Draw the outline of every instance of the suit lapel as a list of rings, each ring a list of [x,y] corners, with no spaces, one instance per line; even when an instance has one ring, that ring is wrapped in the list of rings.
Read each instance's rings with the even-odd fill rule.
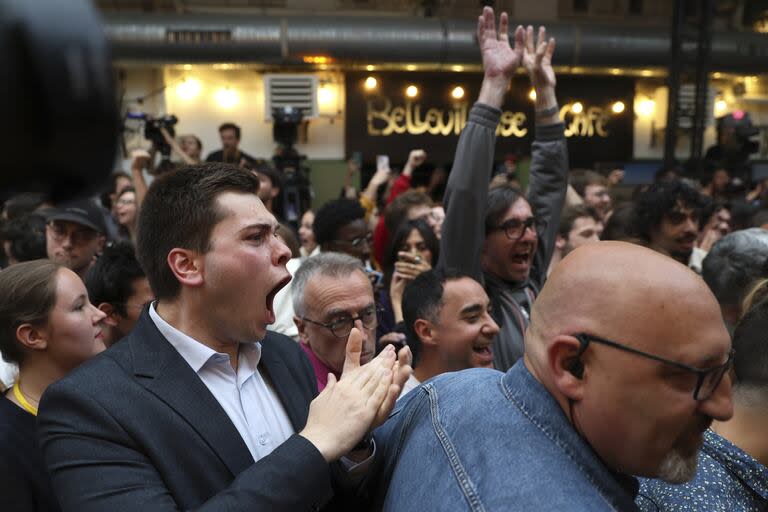
[[[223,409],[196,373],[157,329],[145,309],[130,338],[135,373],[140,383],[177,413],[190,425],[194,428],[232,473],[234,477],[254,463],[249,450],[239,433]]]
[[[276,350],[270,350],[270,342],[266,339],[262,346],[262,352],[260,362],[267,374],[277,395],[284,407],[294,429],[297,433],[305,427],[308,414],[308,405],[311,398],[306,397],[304,392],[298,387],[293,376]]]

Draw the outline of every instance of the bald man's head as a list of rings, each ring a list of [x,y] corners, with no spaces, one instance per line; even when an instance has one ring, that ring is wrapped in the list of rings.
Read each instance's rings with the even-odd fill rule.
[[[620,242],[599,242],[575,250],[557,266],[534,303],[530,327],[526,335],[526,365],[559,402],[576,428],[611,468],[624,473],[659,477],[677,481],[692,478],[702,431],[715,419],[728,418],[732,413],[728,376],[708,400],[693,399],[698,382],[697,373],[647,357],[652,355],[698,369],[707,369],[721,365],[729,358],[730,338],[720,316],[717,301],[699,276],[667,256],[639,246]]]

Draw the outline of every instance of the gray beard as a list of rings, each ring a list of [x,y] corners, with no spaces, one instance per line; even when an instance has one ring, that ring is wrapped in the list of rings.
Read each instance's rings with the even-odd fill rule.
[[[676,450],[673,450],[663,459],[658,472],[657,478],[672,484],[681,484],[690,481],[696,474],[698,459],[698,450],[695,454],[686,457]]]

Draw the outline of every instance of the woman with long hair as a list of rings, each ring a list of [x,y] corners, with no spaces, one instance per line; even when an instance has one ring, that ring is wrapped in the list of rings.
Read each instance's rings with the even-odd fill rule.
[[[45,259],[21,263],[0,271],[0,352],[6,361],[16,363],[19,368],[18,376],[13,386],[0,396],[0,469],[0,510],[42,511],[59,510],[35,435],[37,409],[41,396],[49,385],[60,379],[81,363],[105,349],[101,334],[101,322],[106,316],[89,302],[85,286],[77,274],[58,264]]]
[[[386,253],[383,263],[384,273],[384,293],[379,294],[380,304],[384,310],[380,324],[383,328],[379,333],[383,335],[392,330],[395,324],[403,321],[402,310],[402,297],[406,284],[412,280],[421,273],[434,267],[437,263],[439,255],[439,242],[433,230],[425,220],[419,218],[402,222],[397,228]]]

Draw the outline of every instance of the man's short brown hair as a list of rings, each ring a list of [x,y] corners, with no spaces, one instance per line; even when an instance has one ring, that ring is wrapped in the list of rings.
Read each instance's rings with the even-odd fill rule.
[[[181,286],[167,263],[168,253],[175,248],[183,248],[204,253],[209,250],[210,236],[214,228],[224,217],[225,213],[216,203],[216,197],[225,192],[236,192],[256,195],[259,187],[259,179],[249,172],[229,164],[212,162],[186,167],[157,178],[150,187],[140,209],[137,242],[137,256],[146,274],[152,289],[158,299],[171,299],[177,297]]]
[[[585,197],[586,187],[590,185],[594,185],[607,186],[608,184],[607,178],[596,172],[585,169],[576,169],[570,172],[570,184],[573,188],[581,197]]]

